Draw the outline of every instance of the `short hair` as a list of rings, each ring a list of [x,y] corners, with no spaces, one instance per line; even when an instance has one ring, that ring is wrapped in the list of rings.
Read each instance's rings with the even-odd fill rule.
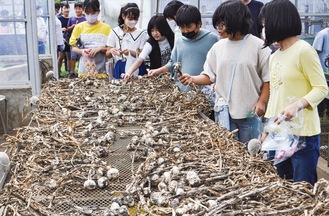
[[[168,40],[169,41],[174,38],[174,34],[164,16],[158,15],[154,15],[150,20],[148,24],[147,31],[150,38],[153,38],[151,33],[153,28],[155,28],[159,31],[161,35],[166,37]]]
[[[201,14],[197,7],[196,7],[192,5],[182,5],[178,10],[176,16],[176,22],[179,27],[191,25],[189,24],[193,23],[197,24],[201,23]]]
[[[64,8],[70,8],[70,5],[67,3],[63,3],[62,6]]]
[[[83,8],[83,4],[80,2],[78,2],[74,4],[74,8],[80,7],[78,8]]]
[[[288,0],[274,0],[264,5],[260,13],[259,18],[261,21],[265,23],[265,32],[266,34],[264,46],[270,46],[272,43],[281,41],[286,38],[294,36],[300,35],[302,27],[300,16],[296,7]]]
[[[84,11],[87,12],[96,12],[100,11],[100,5],[99,0],[85,0],[83,6]]]
[[[55,4],[55,9],[58,10],[61,8],[61,4],[57,2]]]
[[[122,27],[124,23],[124,21],[122,17],[122,15],[127,16],[130,18],[137,19],[139,19],[140,13],[140,11],[138,5],[135,3],[128,3],[122,7],[120,11],[120,13],[118,19],[118,25]]]
[[[166,18],[175,19],[175,17],[179,8],[183,5],[185,5],[182,2],[175,0],[171,1],[165,6],[163,13],[163,16]]]
[[[243,35],[245,35],[249,33],[252,25],[252,19],[250,11],[246,5],[240,0],[229,0],[219,5],[219,6],[215,11],[213,15],[212,20],[213,26],[214,28],[222,22],[224,22],[226,29],[227,34],[232,35],[234,38],[238,32],[239,33]]]

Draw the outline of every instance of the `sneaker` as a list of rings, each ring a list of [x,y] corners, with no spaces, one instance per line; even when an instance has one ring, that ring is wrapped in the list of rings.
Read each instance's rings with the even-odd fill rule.
[[[69,72],[68,74],[68,78],[72,79],[75,78],[76,78],[76,74],[74,73]]]

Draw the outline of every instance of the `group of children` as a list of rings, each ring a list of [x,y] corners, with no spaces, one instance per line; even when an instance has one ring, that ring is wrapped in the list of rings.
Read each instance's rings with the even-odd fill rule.
[[[240,0],[229,0],[219,5],[212,17],[213,27],[218,30],[218,35],[202,28],[201,13],[194,5],[184,5],[178,1],[171,1],[164,10],[164,16],[158,15],[151,17],[146,32],[136,26],[141,12],[135,3],[129,3],[122,7],[118,19],[118,26],[113,29],[108,25],[97,19],[100,9],[99,0],[85,0],[84,9],[86,21],[75,26],[69,41],[73,53],[81,56],[79,67],[79,75],[87,74],[89,69],[86,64],[94,61],[97,73],[105,73],[105,63],[108,58],[115,58],[114,78],[129,81],[133,76],[144,75],[154,77],[168,72],[172,73],[179,88],[183,91],[189,91],[190,85],[194,84],[199,88],[213,85],[216,98],[214,104],[220,98],[227,102],[229,108],[230,130],[238,129],[236,136],[242,142],[248,142],[253,137],[247,115],[251,110],[258,116],[269,118],[280,114],[285,121],[290,121],[298,116],[298,111],[303,110],[303,124],[299,136],[305,139],[306,147],[296,153],[288,160],[277,165],[278,171],[280,176],[297,181],[306,181],[314,185],[317,179],[316,169],[319,155],[320,137],[320,123],[317,111],[317,105],[328,95],[328,88],[317,53],[308,43],[296,37],[301,34],[301,19],[296,7],[288,0],[274,0],[264,5],[260,11],[259,20],[265,30],[265,36],[263,40],[249,33],[253,26],[252,16],[247,6]],[[272,55],[269,46],[276,41],[281,47]],[[148,55],[150,59],[150,71],[146,70],[144,63]],[[275,118],[277,123],[282,119]]]

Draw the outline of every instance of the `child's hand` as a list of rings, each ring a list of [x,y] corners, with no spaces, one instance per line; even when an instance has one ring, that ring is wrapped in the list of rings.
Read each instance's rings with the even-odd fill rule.
[[[125,82],[128,82],[132,76],[130,73],[126,73],[123,78]]]
[[[112,48],[110,50],[109,48],[109,52],[113,55],[111,56],[120,56],[121,54],[121,50],[118,48]]]
[[[82,56],[87,57],[89,57],[90,51],[90,49],[83,49],[82,52]]]
[[[93,58],[93,56],[94,58],[96,54],[101,51],[101,48],[91,48],[93,49],[89,49],[89,57]]]
[[[298,117],[298,112],[302,109],[304,109],[304,106],[302,102],[298,100],[291,104],[290,104],[283,109],[278,115],[274,121],[279,123],[283,121],[291,121],[293,119]]]
[[[178,74],[178,78],[183,85],[185,85],[185,86],[193,83],[193,79],[189,74],[185,74],[181,75]]]
[[[127,56],[129,55],[129,51],[130,50],[126,49],[121,52],[121,53]]]

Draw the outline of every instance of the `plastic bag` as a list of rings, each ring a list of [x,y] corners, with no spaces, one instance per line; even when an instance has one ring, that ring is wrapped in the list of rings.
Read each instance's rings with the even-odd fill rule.
[[[219,98],[216,102],[214,107],[215,117],[215,122],[224,127],[228,130],[230,130],[230,122],[229,107],[228,105],[223,98]]]
[[[260,139],[260,137],[262,133],[263,129],[262,122],[262,117],[259,117],[255,111],[256,110],[250,110],[247,115],[247,122],[250,128],[251,139],[252,138]]]
[[[296,152],[301,149],[303,149],[306,145],[304,140],[299,138],[299,133],[302,126],[303,119],[302,115],[299,114],[298,118],[297,118],[292,121],[283,121],[279,124],[274,121],[275,117],[270,118],[265,126],[265,130],[268,134],[264,141],[262,145],[262,150],[274,154],[274,158],[272,158],[275,165],[286,160],[292,156]]]

